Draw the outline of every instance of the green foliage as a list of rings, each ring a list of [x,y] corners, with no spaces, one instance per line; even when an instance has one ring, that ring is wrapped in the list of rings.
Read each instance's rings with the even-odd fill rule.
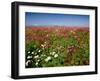
[[[26,53],[25,60],[26,65],[25,66],[26,68],[41,67],[51,67],[66,66],[83,65],[88,65],[89,63],[89,33],[81,32],[79,32],[74,35],[72,33],[68,32],[68,37],[64,38],[63,36],[61,37],[56,36],[55,33],[51,33],[49,39],[49,40],[43,42],[45,43],[41,43],[38,41],[33,41],[26,43],[25,50],[26,48],[25,53]],[[43,32],[38,32],[36,33],[40,34]],[[77,36],[77,38],[74,37]],[[45,34],[44,32],[43,34]]]

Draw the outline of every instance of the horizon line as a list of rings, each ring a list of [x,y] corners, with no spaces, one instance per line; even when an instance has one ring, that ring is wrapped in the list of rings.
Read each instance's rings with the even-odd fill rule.
[[[90,27],[88,26],[71,26],[61,25],[63,26],[55,25],[51,25],[53,26],[47,25],[42,25],[44,26],[38,25],[34,25],[30,26],[24,26],[27,27],[34,27],[32,26],[37,27]]]

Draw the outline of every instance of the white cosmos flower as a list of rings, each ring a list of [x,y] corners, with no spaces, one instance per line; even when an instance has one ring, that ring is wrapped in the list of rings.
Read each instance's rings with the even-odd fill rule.
[[[31,53],[34,54],[34,52]]]
[[[36,55],[35,57],[34,55],[34,58],[38,58],[39,56],[40,55]]]
[[[28,56],[27,59],[33,58],[32,57],[32,56]]]
[[[50,55],[53,55],[57,52],[50,52]]]
[[[58,54],[55,54],[54,56],[55,58],[58,57]]]
[[[55,52],[51,52],[54,54],[55,54]]]
[[[53,55],[57,52],[52,52],[52,56]]]
[[[27,52],[30,53],[30,51]]]
[[[38,63],[37,61],[35,65],[38,65]]]
[[[27,65],[25,66],[28,66],[28,62],[24,63]]]
[[[43,43],[41,46],[44,47]]]
[[[28,65],[28,63],[32,61],[28,60],[25,64],[27,67]]]
[[[41,50],[37,51],[40,52],[41,52]]]
[[[43,54],[42,54],[41,56],[47,56]]]
[[[50,56],[46,58],[45,61],[47,62],[52,58]]]

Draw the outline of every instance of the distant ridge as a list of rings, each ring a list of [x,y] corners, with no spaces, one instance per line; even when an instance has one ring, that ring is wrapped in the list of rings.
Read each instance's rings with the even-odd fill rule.
[[[38,26],[34,25],[36,26],[25,26],[28,27],[61,27],[74,28],[90,28],[87,26],[60,26],[56,25],[50,26]]]

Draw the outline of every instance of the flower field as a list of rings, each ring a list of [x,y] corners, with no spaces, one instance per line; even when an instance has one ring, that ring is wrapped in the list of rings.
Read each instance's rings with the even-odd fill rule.
[[[46,67],[55,67],[70,66],[74,66],[89,65],[89,33],[89,27],[70,27],[58,26],[52,27],[47,26],[41,27],[42,26],[38,27],[34,26],[35,27],[26,27],[25,32],[25,67],[28,68]]]

